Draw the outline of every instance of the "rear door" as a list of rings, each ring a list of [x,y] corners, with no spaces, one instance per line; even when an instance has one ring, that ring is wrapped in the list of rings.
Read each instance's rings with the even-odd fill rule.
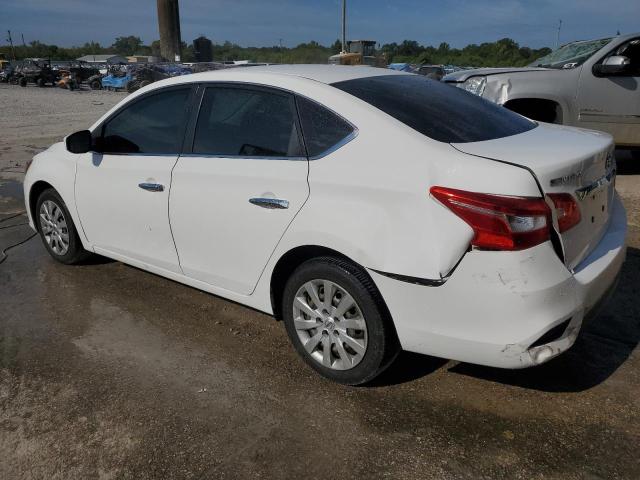
[[[182,269],[190,277],[241,294],[251,293],[279,240],[308,197],[308,162],[303,147],[295,101],[291,94],[274,89],[234,84],[211,84],[202,88],[200,107],[186,150],[191,152],[180,157],[173,172],[170,206],[169,210],[172,229]]]
[[[120,255],[177,273],[181,273],[169,223],[168,212],[172,170],[178,159],[187,125],[192,87],[184,86],[157,90],[128,103],[93,133],[99,152],[88,152],[78,160],[75,189],[77,207],[83,230],[98,252]]]

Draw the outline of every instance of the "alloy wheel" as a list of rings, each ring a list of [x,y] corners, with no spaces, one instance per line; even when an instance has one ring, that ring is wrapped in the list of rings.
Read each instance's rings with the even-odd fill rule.
[[[61,207],[51,200],[45,200],[41,205],[39,214],[42,233],[47,244],[54,253],[59,256],[63,256],[68,252],[69,246],[69,232],[65,216]]]
[[[325,367],[337,370],[348,370],[353,368],[361,362],[366,352],[368,339],[366,322],[361,310],[354,298],[343,288],[334,282],[327,280],[318,279],[309,281],[302,285],[295,295],[293,305],[293,316],[296,332],[305,350],[314,360]]]

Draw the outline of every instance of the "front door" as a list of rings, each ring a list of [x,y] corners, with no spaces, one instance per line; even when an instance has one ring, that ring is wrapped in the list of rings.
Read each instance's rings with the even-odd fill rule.
[[[169,197],[171,188],[171,172],[176,163],[182,146],[189,110],[191,87],[161,89],[134,101],[112,116],[94,132],[98,152],[91,152],[83,155],[78,162],[76,180],[76,201],[83,230],[98,253],[114,254],[177,273],[181,272],[168,218]]]
[[[185,274],[193,278],[227,290],[246,295],[252,292],[278,242],[308,196],[308,163],[303,151],[293,96],[276,90],[228,85],[218,85],[204,89],[196,127],[193,135],[191,153],[180,157],[174,170],[170,204],[170,219],[181,266]]]
[[[591,68],[583,68],[578,91],[579,126],[586,128],[604,131],[612,134],[617,145],[638,145],[640,137],[640,39],[635,39],[624,43],[606,56],[621,55],[629,58],[630,62],[628,73],[621,75],[596,76]]]

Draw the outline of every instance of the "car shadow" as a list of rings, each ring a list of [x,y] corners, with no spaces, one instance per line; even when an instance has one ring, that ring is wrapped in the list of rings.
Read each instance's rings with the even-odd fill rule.
[[[593,388],[606,380],[622,366],[640,342],[640,297],[637,292],[640,281],[640,250],[629,247],[626,261],[623,267],[617,289],[598,315],[584,324],[577,340],[571,349],[558,357],[540,366],[521,370],[510,370],[487,367],[463,363],[455,363],[447,370],[452,373],[523,388],[548,392],[579,392]],[[403,353],[397,361],[370,386],[392,385],[412,381],[432,373],[445,365],[448,361],[416,354]]]

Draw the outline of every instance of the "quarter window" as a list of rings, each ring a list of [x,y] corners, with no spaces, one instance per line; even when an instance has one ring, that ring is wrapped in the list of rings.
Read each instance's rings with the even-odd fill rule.
[[[292,96],[275,92],[268,92],[263,90],[226,87],[210,87],[205,90],[200,110],[193,145],[193,153],[209,155],[228,156],[297,157],[303,156],[296,122],[295,107]]]
[[[353,132],[353,127],[347,122],[332,112],[313,101],[299,97],[298,103],[303,133],[308,154],[311,157],[319,156],[339,143]]]
[[[189,111],[188,102],[190,91],[190,87],[165,91],[145,97],[126,107],[105,125],[102,134],[102,151],[106,153],[141,153],[174,154],[180,153]]]

